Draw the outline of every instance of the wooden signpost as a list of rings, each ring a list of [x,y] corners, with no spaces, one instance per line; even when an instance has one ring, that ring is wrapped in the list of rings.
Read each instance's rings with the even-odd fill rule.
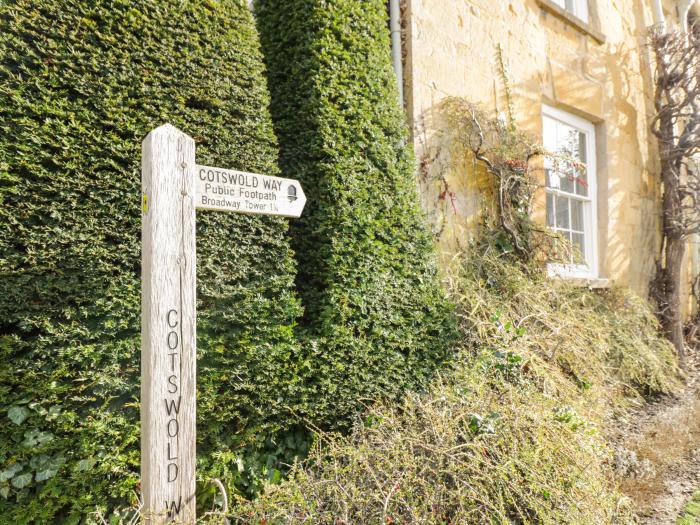
[[[141,347],[141,486],[143,501],[142,514],[149,525],[168,523],[195,524],[196,407],[196,269],[195,210],[199,209],[296,217],[301,215],[306,198],[298,181],[232,170],[195,165],[195,140],[168,124],[149,132],[142,145],[142,324]]]

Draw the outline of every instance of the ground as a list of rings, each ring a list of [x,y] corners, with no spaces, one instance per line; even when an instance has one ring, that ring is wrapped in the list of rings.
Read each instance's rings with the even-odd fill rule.
[[[631,412],[619,422],[613,440],[615,444],[617,469],[621,479],[621,491],[630,499],[642,525],[674,525],[684,512],[695,491],[700,490],[700,349],[689,354],[686,385],[674,396],[666,396]],[[684,525],[700,524],[700,518],[696,521],[691,517],[677,523]]]

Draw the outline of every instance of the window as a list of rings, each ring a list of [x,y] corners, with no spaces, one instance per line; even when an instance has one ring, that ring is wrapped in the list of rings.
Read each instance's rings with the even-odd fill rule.
[[[545,158],[546,210],[547,226],[571,242],[573,249],[569,264],[549,264],[550,272],[573,277],[597,278],[597,250],[595,162],[595,135],[594,126],[588,121],[554,108],[543,106],[543,144],[546,150],[554,154]]]
[[[572,14],[581,20],[587,23],[589,19],[588,14],[588,0],[551,0],[556,4],[568,12]]]

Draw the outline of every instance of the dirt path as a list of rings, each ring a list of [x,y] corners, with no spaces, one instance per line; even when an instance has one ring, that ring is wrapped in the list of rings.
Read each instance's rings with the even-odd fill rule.
[[[700,352],[695,352],[688,357],[688,382],[676,396],[663,398],[629,414],[620,424],[616,448],[617,469],[621,479],[621,491],[630,498],[642,525],[673,525],[692,493],[700,487]]]

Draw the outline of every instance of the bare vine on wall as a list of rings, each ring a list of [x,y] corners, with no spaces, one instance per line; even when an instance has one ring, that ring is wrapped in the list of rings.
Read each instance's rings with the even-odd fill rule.
[[[546,235],[546,230],[534,222],[531,217],[534,194],[539,185],[533,171],[533,159],[541,156],[545,153],[542,146],[517,129],[515,125],[497,117],[491,117],[471,103],[461,98],[448,98],[443,103],[443,109],[446,117],[452,143],[457,142],[481,164],[491,177],[495,208],[493,218],[508,240],[513,250],[520,258],[528,260],[534,258],[539,249],[538,234]]]
[[[515,253],[523,261],[568,261],[574,251],[565,239],[532,219],[532,210],[535,193],[542,185],[534,171],[542,168],[542,161],[546,157],[553,166],[564,167],[566,173],[579,173],[586,168],[570,156],[545,151],[541,143],[520,130],[515,122],[511,87],[501,46],[497,45],[495,51],[496,68],[505,100],[504,111],[492,115],[464,98],[448,97],[442,101],[439,111],[442,128],[440,145],[426,148],[428,141],[424,138],[419,172],[424,182],[430,179],[438,180],[440,187],[436,198],[458,215],[457,195],[450,185],[447,175],[455,159],[470,158],[474,161],[473,172],[469,175],[479,179],[478,172],[483,169],[489,176],[489,186],[480,188],[484,199],[482,223],[503,250]],[[446,220],[444,216],[437,236],[442,234]],[[430,178],[430,171],[438,175]]]
[[[651,124],[651,129],[658,142],[663,193],[662,202],[662,243],[656,278],[651,290],[658,305],[660,319],[683,364],[685,357],[681,304],[682,272],[687,241],[691,235],[700,233],[700,170],[697,165],[700,154],[700,33],[696,30],[686,31],[667,31],[657,28],[650,33],[650,46],[656,66],[654,105],[655,111]]]

